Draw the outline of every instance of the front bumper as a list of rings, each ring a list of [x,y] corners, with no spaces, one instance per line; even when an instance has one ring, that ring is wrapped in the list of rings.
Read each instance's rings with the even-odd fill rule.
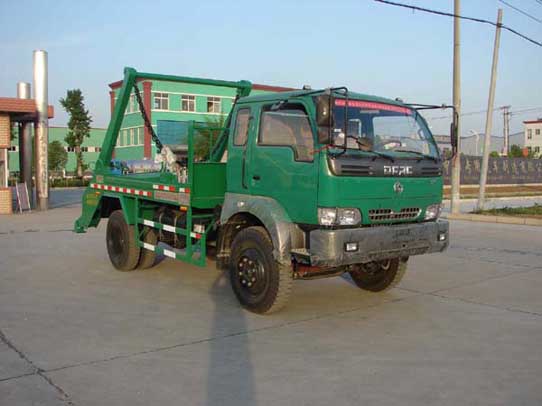
[[[310,232],[310,244],[309,253],[311,266],[331,267],[355,264],[387,259],[410,256],[443,251],[449,246],[449,224],[444,219],[430,222],[376,227],[370,228],[344,229],[333,230],[319,229]],[[345,252],[345,243],[358,243],[358,249],[354,252]],[[439,236],[445,235],[445,240],[439,240]]]

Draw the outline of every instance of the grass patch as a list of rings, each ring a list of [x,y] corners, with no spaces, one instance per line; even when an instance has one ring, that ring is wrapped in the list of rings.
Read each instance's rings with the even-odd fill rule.
[[[513,207],[507,207],[496,209],[481,210],[477,210],[472,212],[473,214],[477,214],[499,216],[510,216],[519,217],[538,218],[542,218],[542,205],[536,203],[532,206],[512,208]]]

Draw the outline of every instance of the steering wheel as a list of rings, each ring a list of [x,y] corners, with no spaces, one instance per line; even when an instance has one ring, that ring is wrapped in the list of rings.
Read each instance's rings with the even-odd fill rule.
[[[374,144],[374,149],[386,149],[385,147],[386,145],[395,144],[395,146],[399,146],[399,147],[403,145],[403,143],[401,139],[393,138],[388,138],[383,140],[382,140]]]

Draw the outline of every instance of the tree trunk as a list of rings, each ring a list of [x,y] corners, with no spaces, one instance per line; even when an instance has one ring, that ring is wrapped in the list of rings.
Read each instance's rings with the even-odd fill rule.
[[[78,178],[82,178],[83,176],[82,158],[82,154],[81,152],[77,152],[76,156],[77,166],[76,172]]]

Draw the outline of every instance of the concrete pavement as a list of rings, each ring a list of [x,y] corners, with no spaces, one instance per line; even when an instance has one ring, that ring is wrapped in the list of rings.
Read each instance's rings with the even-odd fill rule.
[[[290,304],[283,312],[270,316],[256,316],[240,309],[224,276],[210,264],[205,270],[167,259],[152,270],[123,273],[112,270],[105,248],[105,223],[81,236],[68,232],[80,210],[77,206],[55,209],[48,212],[0,218],[0,405],[263,405],[421,405],[540,405],[542,397],[542,234],[537,227],[452,221],[452,244],[446,253],[411,258],[405,278],[398,288],[382,295],[359,291],[346,277],[296,282]]]

